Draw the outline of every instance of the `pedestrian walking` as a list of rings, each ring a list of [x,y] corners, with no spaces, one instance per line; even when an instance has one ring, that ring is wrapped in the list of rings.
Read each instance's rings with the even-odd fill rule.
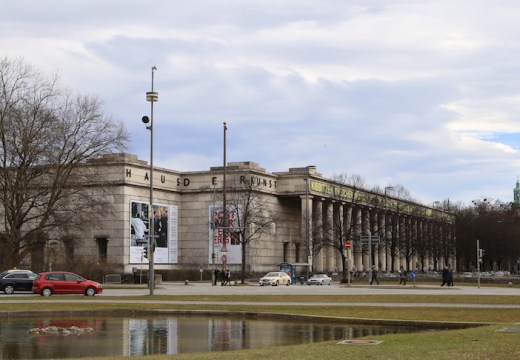
[[[379,282],[377,277],[378,273],[377,268],[376,270],[375,266],[372,266],[372,271],[370,284],[371,286],[374,281],[379,285]]]
[[[219,277],[219,273],[220,273],[218,269],[216,267],[214,270],[214,274],[213,285],[217,285],[217,282]]]
[[[449,285],[449,280],[448,282],[449,272],[447,267],[444,267],[441,274],[442,278],[442,282],[441,286],[444,286],[446,284],[448,287]]]
[[[406,286],[407,273],[401,265],[399,272],[399,284],[402,285]]]
[[[448,268],[447,280],[447,284],[448,286],[452,286],[454,285],[453,282],[453,273],[451,267],[449,270]]]
[[[221,286],[224,286],[226,283],[226,272],[223,268],[220,273]]]
[[[226,280],[224,285],[230,285],[230,283],[231,275],[229,269],[226,273]]]

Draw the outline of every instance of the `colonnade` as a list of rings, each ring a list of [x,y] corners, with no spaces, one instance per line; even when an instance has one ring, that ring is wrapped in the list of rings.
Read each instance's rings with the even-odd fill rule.
[[[297,256],[301,258],[310,257],[308,263],[312,263],[312,272],[339,272],[343,271],[342,253],[345,242],[351,241],[352,260],[349,264],[350,270],[365,272],[369,270],[369,264],[373,264],[381,272],[396,272],[402,267],[408,271],[438,271],[445,267],[456,268],[454,225],[445,219],[433,216],[431,212],[420,211],[412,212],[400,211],[398,207],[388,208],[383,205],[378,207],[365,204],[358,204],[312,195],[301,196],[301,244],[296,247],[306,252]],[[361,240],[362,236],[370,236],[373,240],[380,239],[372,245],[372,252]],[[373,259],[368,259],[370,253]]]

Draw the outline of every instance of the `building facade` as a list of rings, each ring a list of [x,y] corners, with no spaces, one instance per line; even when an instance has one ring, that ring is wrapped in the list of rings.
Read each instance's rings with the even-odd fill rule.
[[[103,189],[104,195],[113,207],[93,226],[80,234],[68,234],[75,238],[74,255],[89,258],[94,262],[107,262],[115,265],[121,273],[130,273],[149,263],[143,253],[151,225],[155,230],[154,266],[157,270],[229,268],[238,271],[244,255],[247,272],[263,272],[275,269],[283,262],[310,264],[313,272],[330,272],[341,271],[343,246],[348,240],[352,245],[352,260],[349,266],[360,271],[367,271],[369,264],[373,264],[382,271],[396,271],[402,266],[406,269],[437,270],[447,265],[455,267],[454,217],[450,213],[393,197],[349,186],[324,178],[314,167],[292,168],[285,172],[270,173],[253,162],[229,163],[224,167],[213,167],[206,171],[182,172],[156,167],[153,171],[154,224],[149,224],[150,166],[132,154],[114,154],[89,162],[88,170],[102,175],[102,181],[95,186]],[[265,216],[273,220],[257,239],[248,244],[244,253],[232,227],[239,227],[244,209],[230,207],[229,202],[223,212],[223,195],[224,173],[227,179],[226,192],[237,194],[239,184],[252,184]],[[226,217],[229,232],[218,225],[223,213]],[[362,240],[368,237],[374,239],[370,251]],[[248,223],[248,231],[254,231],[255,223]]]

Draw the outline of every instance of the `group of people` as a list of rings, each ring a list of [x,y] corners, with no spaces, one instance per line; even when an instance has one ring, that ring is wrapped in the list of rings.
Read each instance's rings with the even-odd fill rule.
[[[220,278],[221,286],[229,285],[230,283],[231,275],[229,270],[222,269],[220,272],[218,269],[215,269],[214,272],[214,285],[216,285],[220,274]]]
[[[447,285],[448,286],[453,286],[453,278],[452,269],[445,267],[442,272],[442,282],[441,286]],[[399,272],[399,284],[406,286],[407,284],[407,278],[408,274],[406,270],[401,265]],[[372,266],[371,272],[370,285],[372,285],[374,281],[379,285],[378,277],[378,272],[375,266]],[[352,272],[354,275],[355,268],[353,268]]]
[[[407,281],[407,272],[401,265],[399,272],[399,284],[402,285],[406,285]],[[379,285],[379,282],[377,277],[378,273],[378,272],[375,266],[372,266],[371,274],[370,285],[372,285],[374,281]]]
[[[407,279],[407,272],[401,265],[399,272],[399,284],[402,285],[406,285]],[[379,285],[378,277],[378,272],[375,266],[372,266],[371,272],[370,285],[372,285],[374,281]]]

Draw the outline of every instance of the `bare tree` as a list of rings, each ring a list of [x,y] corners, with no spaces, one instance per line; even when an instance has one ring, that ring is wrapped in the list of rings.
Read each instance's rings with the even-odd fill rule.
[[[239,176],[232,180],[226,206],[230,206],[236,210],[236,216],[232,231],[236,241],[240,242],[242,254],[241,273],[240,277],[242,285],[245,281],[248,249],[251,243],[261,238],[262,235],[271,232],[272,227],[276,222],[276,217],[269,208],[267,203],[262,199],[262,195],[259,184],[254,177]]]
[[[483,261],[481,265],[483,270],[503,270],[520,273],[520,208],[515,204],[492,201],[487,198],[472,201],[472,206],[455,206],[455,212],[457,216],[456,227],[456,244],[450,244],[449,249],[456,247],[458,269],[468,271],[477,268],[476,257],[476,241],[479,240],[479,247],[484,250]]]
[[[395,260],[400,254],[400,252],[406,245],[405,233],[406,234],[403,217],[406,211],[405,212],[406,201],[411,201],[412,199],[408,190],[401,185],[392,186],[392,197],[385,197],[386,204],[389,208],[388,225],[385,221],[385,233],[390,234],[385,239],[385,245],[387,254],[390,258],[390,271],[395,270]]]
[[[335,181],[342,184],[351,186],[357,188],[366,188],[367,186],[365,179],[362,176],[355,174],[350,175],[350,176],[345,173],[341,173],[337,174],[333,174],[331,178],[331,180]]]
[[[345,255],[345,242],[353,240],[358,240],[361,230],[361,218],[359,213],[353,210],[358,203],[368,201],[364,195],[360,196],[366,192],[358,191],[366,186],[366,182],[360,175],[354,175],[348,176],[347,174],[341,173],[332,175],[332,180],[351,187],[352,189],[352,195],[349,206],[342,216],[337,215],[332,220],[332,224],[329,224],[328,229],[325,235],[323,231],[318,230],[318,235],[321,234],[314,242],[321,242],[321,247],[330,247],[340,254],[342,265],[342,282],[348,282],[348,274],[347,259]],[[358,252],[364,250],[358,246]]]
[[[60,86],[57,77],[45,77],[21,59],[0,58],[0,193],[0,210],[4,215],[0,222],[0,251],[3,262],[2,267],[17,266],[33,249],[42,248],[49,237],[41,235],[51,231],[65,233],[86,224],[96,214],[106,210],[106,201],[94,196],[87,185],[96,182],[95,174],[82,165],[88,161],[106,154],[124,150],[128,137],[123,125],[103,115],[100,101],[96,97],[76,95]]]

